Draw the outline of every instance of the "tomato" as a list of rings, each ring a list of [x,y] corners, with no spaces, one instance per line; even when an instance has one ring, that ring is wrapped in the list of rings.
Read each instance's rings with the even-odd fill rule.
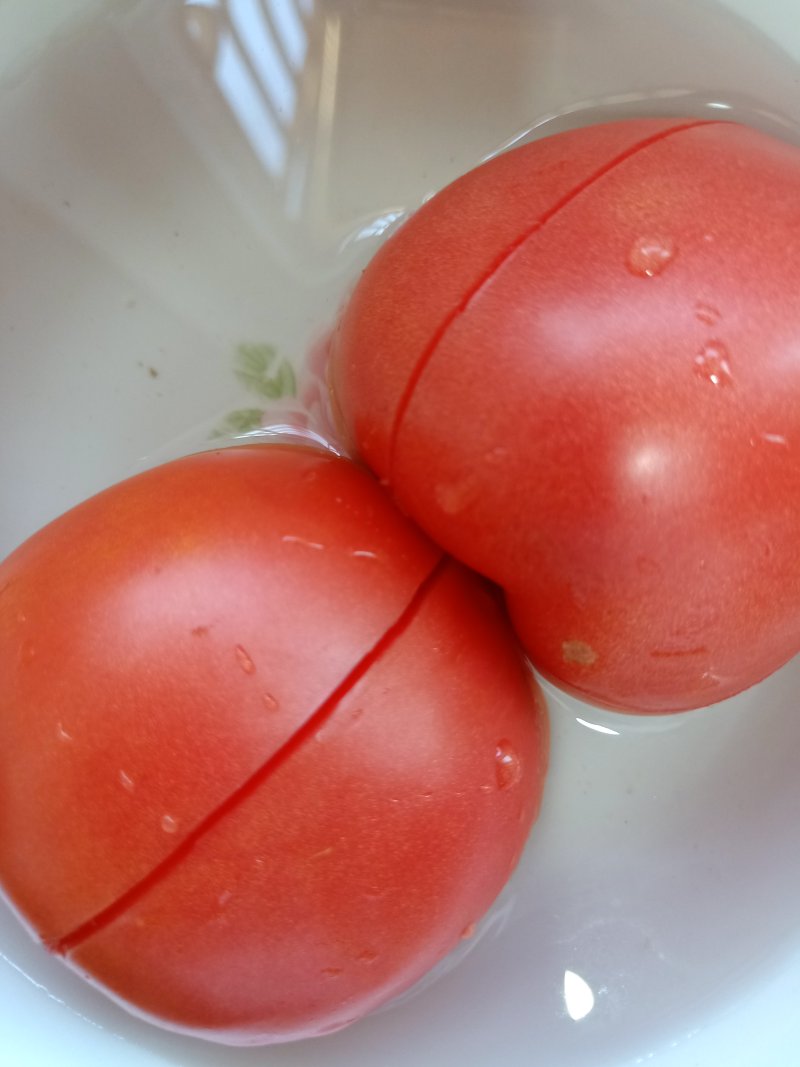
[[[560,685],[594,703],[635,712],[671,712],[713,703],[750,686],[787,661],[800,647],[800,353],[796,295],[800,287],[800,151],[738,124],[669,119],[624,121],[569,132],[504,153],[458,180],[423,206],[380,250],[357,286],[332,339],[331,379],[345,423],[364,459],[389,486],[401,506],[445,549],[504,586],[517,632],[536,667]]]
[[[37,937],[130,1010],[170,1028],[237,1045],[307,1037],[341,1027],[409,985],[444,955],[488,908],[516,862],[540,802],[547,748],[546,714],[494,592],[418,534],[363,469],[322,450],[264,444],[205,453],[164,465],[109,489],[43,528],[0,566],[0,881],[12,906]]]

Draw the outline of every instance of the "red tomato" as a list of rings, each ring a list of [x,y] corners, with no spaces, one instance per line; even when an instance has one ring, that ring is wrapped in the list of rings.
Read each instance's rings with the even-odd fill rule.
[[[0,565],[0,880],[10,901],[35,934],[132,1011],[172,1028],[229,1043],[259,1043],[303,1037],[341,1027],[409,985],[446,953],[493,901],[518,857],[538,807],[546,758],[545,715],[496,598],[479,579],[445,558],[405,520],[367,474],[342,459],[311,449],[262,445],[201,454],[145,473],[102,493],[44,528]]]
[[[713,703],[752,685],[789,659],[800,647],[800,343],[797,308],[800,285],[800,151],[738,125],[673,119],[620,122],[562,134],[503,154],[454,183],[427,204],[384,246],[362,277],[333,340],[332,379],[346,423],[366,461],[388,482],[401,506],[444,548],[505,587],[513,620],[532,661],[544,674],[590,701],[630,711],[665,712]]]

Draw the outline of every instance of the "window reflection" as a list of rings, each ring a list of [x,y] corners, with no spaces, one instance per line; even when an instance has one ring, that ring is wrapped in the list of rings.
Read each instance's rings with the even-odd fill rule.
[[[595,1005],[595,995],[585,979],[572,970],[565,970],[563,993],[567,1013],[573,1021],[580,1021],[588,1016],[592,1011]]]
[[[275,178],[280,177],[287,170],[289,151],[289,131],[296,118],[300,91],[299,81],[303,73],[309,46],[308,35],[304,20],[313,13],[313,0],[187,0],[186,7],[214,12],[216,41],[213,56],[213,74],[216,83],[247,141],[264,169]],[[200,45],[198,24],[191,21],[186,23],[190,34]]]

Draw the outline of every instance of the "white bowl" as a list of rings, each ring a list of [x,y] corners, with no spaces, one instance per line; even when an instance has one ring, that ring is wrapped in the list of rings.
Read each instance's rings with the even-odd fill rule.
[[[204,446],[230,413],[255,404],[234,373],[237,345],[266,342],[299,367],[362,267],[389,230],[431,192],[513,140],[616,115],[716,111],[800,140],[800,29],[795,0],[416,0],[58,0],[0,0],[0,557],[55,514],[110,483],[157,461]],[[785,1067],[800,1060],[800,922],[795,901],[800,865],[798,664],[724,705],[687,715],[640,720],[602,713],[552,692],[553,766],[542,817],[512,883],[469,943],[400,1001],[346,1031],[317,1041],[263,1050],[228,1050],[168,1034],[134,1020],[45,954],[4,910],[0,915],[0,1050],[12,1067],[40,1065],[364,1067],[621,1067],[632,1064]]]

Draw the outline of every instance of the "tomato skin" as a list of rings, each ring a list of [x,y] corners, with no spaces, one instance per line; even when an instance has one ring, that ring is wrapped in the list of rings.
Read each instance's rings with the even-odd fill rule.
[[[330,720],[255,792],[196,846],[191,856],[113,925],[80,945],[72,961],[173,1026],[234,1043],[309,1037],[336,1029],[402,991],[449,951],[487,909],[516,862],[539,804],[539,791],[528,780],[542,781],[547,743],[544,713],[532,714],[527,685],[494,601],[457,564],[449,563],[406,632],[347,695]],[[151,929],[170,929],[166,941],[152,937]]]
[[[533,663],[555,682],[595,703],[632,712],[674,712],[719,701],[757,682],[791,658],[800,646],[800,383],[795,295],[800,279],[800,154],[795,148],[738,125],[671,120],[626,122],[586,130],[575,131],[515,150],[470,173],[424,206],[368,268],[334,338],[332,374],[342,411],[367,462],[390,484],[399,504],[445,549],[504,586],[513,620]],[[455,299],[436,279],[451,267],[464,277],[465,242],[441,245],[434,274],[430,235],[459,223],[467,234],[478,204],[484,225],[511,169],[531,192],[530,212],[519,197],[516,238],[501,234],[505,254],[476,241],[472,287]],[[418,344],[410,351],[386,311],[408,287],[426,293]],[[595,173],[587,180],[572,165],[593,152]],[[561,172],[573,184],[554,193]],[[537,189],[554,198],[543,205]]]
[[[345,1024],[423,973],[454,943],[453,927],[482,915],[506,880],[539,805],[546,757],[546,726],[504,615],[479,580],[449,561],[401,516],[370,476],[347,461],[321,451],[273,445],[225,449],[170,463],[113,487],[51,523],[0,564],[0,882],[10,903],[32,931],[130,1010],[175,1029],[231,1044],[287,1040]],[[401,879],[417,879],[435,899],[407,948],[402,910],[386,913],[381,965],[332,983],[328,963],[309,970],[309,939],[327,950],[376,907],[353,890],[347,872],[369,861],[382,888],[390,874],[403,894],[418,892]],[[519,752],[521,772],[512,789],[481,792],[503,737]],[[442,795],[419,816],[416,809],[392,822],[391,789],[401,790],[405,812],[424,779]],[[346,837],[352,825],[360,829],[334,864],[335,884],[310,858]],[[488,850],[488,859],[450,847],[461,832]],[[402,867],[391,858],[397,820],[407,836]],[[422,878],[431,847],[446,857]]]

